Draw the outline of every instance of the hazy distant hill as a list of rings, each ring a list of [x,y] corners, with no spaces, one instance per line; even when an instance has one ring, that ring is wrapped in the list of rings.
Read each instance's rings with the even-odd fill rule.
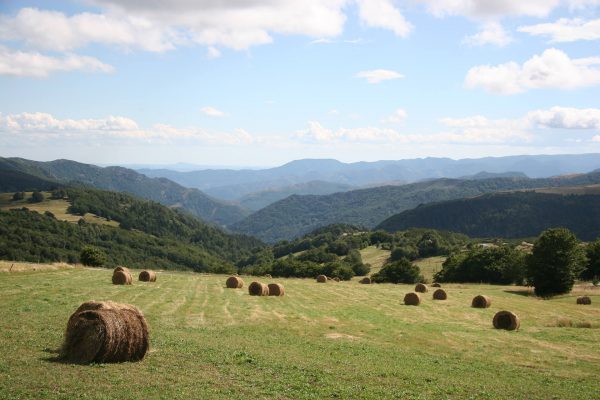
[[[447,158],[430,158],[390,161],[344,163],[330,159],[308,159],[293,161],[279,167],[259,170],[250,170],[214,169],[186,172],[180,172],[165,170],[140,170],[145,174],[152,177],[166,177],[187,187],[195,187],[215,197],[232,200],[241,198],[249,193],[317,180],[362,187],[396,181],[415,182],[426,179],[449,178],[458,178],[478,174],[484,171],[491,177],[511,171],[535,178],[574,173],[584,173],[600,167],[600,154],[585,154],[581,155],[547,155],[495,157],[455,160]]]
[[[59,160],[47,162],[32,161],[19,158],[0,158],[0,171],[20,171],[40,178],[62,182],[77,182],[101,189],[129,193],[142,198],[153,200],[168,206],[181,208],[207,221],[226,226],[245,217],[249,212],[238,206],[214,199],[196,189],[190,189],[164,178],[151,178],[132,170],[120,167],[102,167],[65,160]]]
[[[473,198],[461,199],[423,205],[392,216],[381,223],[377,228],[392,232],[414,227],[447,230],[466,234],[472,237],[493,237],[516,238],[537,236],[543,230],[553,227],[565,227],[571,230],[582,240],[594,240],[600,236],[600,195],[568,195],[541,193],[531,191],[487,194]]]
[[[414,183],[401,186],[388,186],[358,190],[322,196],[302,196],[294,195],[270,205],[260,210],[232,226],[235,231],[253,235],[263,240],[271,242],[298,237],[319,227],[335,223],[345,223],[369,227],[374,227],[390,216],[415,207],[421,204],[475,196],[485,193],[509,190],[549,187],[588,185],[600,183],[600,172],[573,176],[537,179],[513,178],[498,178],[474,180],[443,179]]]
[[[265,207],[268,205],[294,194],[303,194],[323,195],[351,190],[356,188],[349,185],[320,181],[311,181],[309,182],[296,184],[291,186],[279,187],[248,194],[242,197],[239,201],[240,205],[247,209],[255,211]]]

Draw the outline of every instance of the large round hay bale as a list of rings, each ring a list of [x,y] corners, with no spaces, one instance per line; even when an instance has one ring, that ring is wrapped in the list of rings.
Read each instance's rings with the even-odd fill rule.
[[[359,283],[364,284],[371,284],[372,282],[371,278],[369,277],[366,277],[362,278],[359,282]]]
[[[491,306],[491,298],[487,296],[483,295],[476,295],[472,300],[472,307],[477,308],[487,308]]]
[[[428,286],[422,283],[418,283],[415,287],[415,292],[417,292],[424,293],[428,291]]]
[[[284,296],[285,292],[283,285],[275,283],[272,283],[268,284],[268,295],[271,296]]]
[[[322,283],[326,283],[327,281],[327,276],[323,275],[318,275],[316,279],[317,282]]]
[[[447,294],[442,288],[435,290],[433,294],[433,299],[436,300],[446,300],[447,298]]]
[[[139,273],[139,281],[148,282],[155,282],[157,277],[156,272],[149,270],[145,270]]]
[[[230,276],[226,281],[226,287],[229,288],[242,288],[244,284],[244,282],[240,277],[236,276]]]
[[[268,296],[269,294],[269,287],[265,284],[259,282],[253,281],[249,286],[249,294],[253,296]]]
[[[124,271],[117,271],[113,273],[112,279],[112,283],[118,285],[131,285],[133,280],[131,274]]]
[[[136,361],[143,359],[149,347],[149,335],[148,326],[142,313],[135,306],[106,302],[86,302],[80,306],[76,312],[69,319],[64,343],[61,349],[61,357],[66,361],[85,364],[93,362],[100,363],[113,362]],[[94,309],[84,309],[88,307],[97,307]]]
[[[591,305],[591,298],[588,296],[581,296],[576,298],[576,304],[585,305]]]
[[[421,301],[421,297],[418,293],[410,292],[412,293],[407,293],[404,298],[404,304],[407,305],[412,305],[416,306],[420,305]]]
[[[440,288],[441,286],[441,284],[436,282],[437,283],[434,283],[430,286]]]
[[[520,325],[520,321],[517,315],[509,311],[500,311],[495,314],[493,320],[493,324],[494,328],[498,329],[513,330],[518,329]]]
[[[113,271],[113,273],[116,272],[121,271],[131,274],[131,272],[127,267],[120,266],[116,267]]]

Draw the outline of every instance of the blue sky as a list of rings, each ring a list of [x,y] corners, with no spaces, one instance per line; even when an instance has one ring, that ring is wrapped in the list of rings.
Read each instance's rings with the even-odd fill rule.
[[[153,2],[138,0],[84,0],[80,1],[1,1],[0,11],[0,155],[46,160],[62,158],[101,164],[155,164],[185,162],[206,165],[271,166],[302,158],[335,158],[345,162],[428,157],[475,158],[485,156],[600,152],[600,0],[475,1],[471,0],[336,0],[291,2],[282,0],[192,1]]]

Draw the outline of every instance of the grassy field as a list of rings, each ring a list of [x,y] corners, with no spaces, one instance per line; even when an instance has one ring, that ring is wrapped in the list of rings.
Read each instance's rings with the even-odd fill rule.
[[[421,272],[424,277],[428,282],[432,282],[434,274],[438,272],[442,269],[442,265],[446,258],[445,256],[440,256],[436,257],[431,257],[417,260],[413,263],[420,268]]]
[[[33,272],[0,272],[0,399],[41,398],[64,399],[236,399],[241,398],[274,399],[594,399],[600,391],[600,290],[589,287],[567,296],[545,301],[530,297],[522,288],[480,285],[446,285],[449,300],[433,302],[428,292],[420,307],[402,306],[402,296],[413,288],[406,285],[360,285],[356,281],[320,284],[312,280],[282,279],[287,295],[281,298],[258,298],[249,296],[245,290],[224,289],[225,276],[160,272],[156,284],[135,282],[133,286],[113,286],[110,282],[111,271],[85,268],[37,270]],[[134,304],[146,314],[151,330],[151,350],[143,362],[84,366],[59,363],[54,360],[69,315],[82,301],[107,299]],[[494,313],[502,309],[514,310],[521,318],[521,330],[512,332],[494,330],[490,325]],[[471,309],[470,298],[479,293],[491,295],[493,303],[490,309]],[[592,306],[576,306],[574,295],[585,292],[592,295]],[[592,329],[561,327],[566,322],[591,324]],[[244,277],[247,286],[252,278]]]
[[[0,193],[0,209],[5,210],[26,207],[30,210],[42,213],[48,211],[55,215],[56,219],[73,223],[77,223],[82,217],[79,215],[68,214],[67,210],[70,205],[68,201],[63,199],[50,199],[51,192],[44,192],[45,200],[39,203],[29,203],[27,199],[31,197],[31,192],[26,192],[25,200],[16,201],[12,201],[13,193]],[[108,225],[116,227],[120,224],[116,221],[109,221],[103,218],[87,212],[83,217],[87,223],[92,223]]]
[[[371,274],[378,272],[382,267],[385,262],[390,256],[390,251],[379,248],[373,245],[365,248],[360,251],[363,262],[371,265]]]

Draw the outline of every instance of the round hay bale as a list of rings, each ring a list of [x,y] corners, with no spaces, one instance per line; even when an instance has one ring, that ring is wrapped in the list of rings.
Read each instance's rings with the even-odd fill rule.
[[[128,305],[108,304],[108,302],[86,302],[79,307],[98,307],[97,309],[77,311],[69,318],[64,344],[61,349],[61,358],[70,362],[86,364],[94,362],[99,363],[113,362],[136,361],[143,359],[149,347],[149,332],[147,323],[142,313],[135,306]]]
[[[415,287],[415,292],[417,292],[424,293],[428,291],[428,286],[422,283],[418,283]]]
[[[493,324],[494,328],[498,329],[513,330],[518,329],[520,325],[520,321],[517,315],[509,311],[500,311],[496,313],[493,319]]]
[[[265,284],[258,282],[255,281],[250,284],[248,288],[249,290],[249,294],[253,296],[268,296],[269,294],[269,287]]]
[[[421,297],[418,293],[410,292],[412,293],[407,293],[404,298],[404,304],[407,305],[412,305],[416,306],[420,305],[421,301]]]
[[[318,275],[316,279],[317,282],[322,283],[326,283],[328,279],[327,280],[327,276],[323,275]]]
[[[124,271],[117,271],[113,273],[112,279],[112,283],[118,285],[131,285],[132,283],[132,278],[131,274]]]
[[[157,277],[156,272],[149,270],[145,270],[139,273],[139,281],[148,282],[155,282]]]
[[[359,283],[364,284],[371,284],[372,282],[370,277],[366,277],[362,278],[359,282]]]
[[[226,281],[226,287],[228,288],[232,288],[236,289],[237,288],[242,288],[244,284],[244,282],[240,277],[236,276],[230,276]]]
[[[576,304],[585,305],[591,305],[591,298],[588,296],[581,296],[576,298]]]
[[[284,296],[285,293],[284,286],[280,284],[275,283],[271,283],[269,284],[268,285],[268,295],[271,296]]]
[[[67,332],[74,321],[74,318],[79,312],[91,310],[99,310],[128,309],[141,314],[141,311],[136,307],[130,304],[118,303],[111,301],[99,301],[91,300],[81,304],[71,316],[68,322],[67,327]]]
[[[441,284],[440,284],[436,282],[437,283],[434,283],[430,286],[440,288],[441,286]]]
[[[131,274],[131,272],[127,267],[120,266],[116,267],[113,271],[113,273],[116,272],[121,271]]]
[[[487,296],[483,295],[476,295],[472,300],[472,304],[471,306],[475,308],[487,308],[491,306],[491,298]]]
[[[447,294],[442,288],[435,290],[433,294],[433,299],[436,300],[446,300],[447,298]]]
[[[334,276],[333,281],[338,282],[340,282],[340,278],[336,277],[335,278]]]

